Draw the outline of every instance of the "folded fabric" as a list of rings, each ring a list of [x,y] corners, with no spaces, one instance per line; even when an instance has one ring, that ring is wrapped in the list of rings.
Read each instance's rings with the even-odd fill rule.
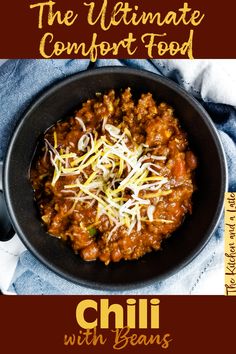
[[[229,172],[229,190],[236,191],[236,128],[236,98],[234,94],[236,79],[236,61],[231,61],[229,65],[224,65],[224,61],[200,60],[189,61],[181,60],[140,60],[99,60],[95,63],[91,63],[87,60],[12,60],[8,61],[0,67],[0,96],[1,100],[0,123],[0,159],[4,158],[9,138],[22,114],[32,101],[47,88],[63,78],[79,71],[107,65],[125,65],[151,71],[160,75],[164,75],[177,82],[198,99],[209,113],[219,131],[226,154]],[[224,294],[224,253],[223,230],[223,219],[220,224],[210,241],[201,253],[187,266],[176,274],[164,281],[155,283],[147,287],[128,291],[127,294]],[[100,291],[86,288],[67,281],[53,273],[41,264],[27,249],[20,253],[17,266],[9,291],[21,294],[116,294],[120,292]]]

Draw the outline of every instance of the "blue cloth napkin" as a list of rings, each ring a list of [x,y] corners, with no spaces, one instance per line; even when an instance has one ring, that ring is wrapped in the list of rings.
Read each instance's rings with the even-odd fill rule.
[[[165,69],[164,61],[158,60],[99,60],[95,63],[85,60],[9,60],[0,67],[0,99],[1,103],[0,114],[0,160],[4,158],[9,139],[22,114],[34,99],[47,88],[63,78],[80,71],[97,67],[111,65],[124,65],[148,70],[161,75],[165,75],[186,88],[186,82],[178,69]],[[223,221],[221,220],[217,229],[211,240],[198,257],[189,265],[173,276],[162,282],[155,283],[147,287],[131,290],[127,292],[114,292],[88,289],[70,282],[56,275],[45,267],[28,251],[23,252],[20,256],[16,271],[9,290],[21,294],[119,294],[194,294],[199,283],[204,280],[204,274],[208,271],[214,272],[216,270],[223,269]],[[198,98],[213,120],[220,134],[226,154],[229,172],[229,191],[236,191],[236,112],[235,107],[217,102],[201,99],[201,89],[194,89],[192,93]]]

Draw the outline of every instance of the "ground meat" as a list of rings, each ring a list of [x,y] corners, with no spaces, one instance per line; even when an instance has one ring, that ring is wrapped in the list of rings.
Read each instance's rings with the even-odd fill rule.
[[[195,154],[190,150],[186,133],[180,127],[179,120],[175,117],[173,108],[162,102],[158,104],[150,93],[145,93],[135,102],[129,88],[119,93],[111,90],[105,95],[97,94],[96,98],[87,100],[73,116],[58,122],[45,133],[43,144],[39,144],[31,169],[30,179],[35,193],[35,197],[44,224],[51,235],[60,238],[70,244],[74,251],[86,261],[100,260],[105,263],[136,259],[151,251],[160,249],[162,240],[169,236],[181,225],[186,214],[192,211],[192,194],[195,189],[194,178],[194,171],[197,167],[197,160]],[[108,155],[107,163],[99,163]]]

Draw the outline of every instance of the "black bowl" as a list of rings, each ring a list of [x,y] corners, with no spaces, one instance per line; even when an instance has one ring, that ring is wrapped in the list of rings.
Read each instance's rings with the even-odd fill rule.
[[[70,77],[57,84],[41,96],[31,107],[23,117],[14,133],[10,143],[4,166],[4,190],[9,213],[15,230],[27,248],[45,265],[53,271],[69,280],[92,288],[116,290],[129,289],[139,286],[143,286],[152,281],[160,281],[178,271],[195,257],[207,243],[216,227],[222,212],[224,195],[227,185],[227,172],[225,158],[222,146],[216,130],[208,115],[198,102],[172,81],[154,74],[144,71],[121,67],[107,67],[77,74]],[[39,138],[45,130],[58,120],[64,118],[89,98],[94,97],[96,92],[104,92],[112,88],[117,89],[130,87],[136,96],[146,92],[151,92],[157,101],[165,101],[173,106],[183,128],[187,132],[191,147],[198,157],[199,163],[197,175],[197,183],[198,189],[193,198],[193,213],[187,217],[181,227],[167,240],[163,244],[163,250],[148,254],[136,261],[123,261],[106,266],[101,262],[85,262],[61,241],[47,234],[41,223],[29,179],[29,169]]]

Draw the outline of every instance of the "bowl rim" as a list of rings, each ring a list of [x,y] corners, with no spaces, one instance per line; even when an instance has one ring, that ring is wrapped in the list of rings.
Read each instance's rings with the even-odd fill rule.
[[[209,242],[218,225],[223,213],[224,202],[224,195],[228,188],[228,173],[226,156],[223,145],[217,130],[209,115],[200,103],[194,97],[178,84],[166,77],[153,72],[142,69],[133,68],[122,66],[107,66],[105,67],[93,68],[73,74],[54,83],[47,88],[40,91],[33,101],[21,116],[11,137],[7,148],[7,152],[5,157],[3,167],[3,190],[10,219],[17,234],[25,246],[44,266],[62,278],[77,285],[86,287],[92,289],[100,290],[121,291],[144,287],[153,283],[162,281],[179,272],[197,257]],[[22,127],[35,109],[45,100],[59,90],[71,82],[76,81],[82,78],[99,74],[110,74],[111,72],[118,73],[124,73],[136,75],[149,79],[156,80],[167,86],[190,103],[191,106],[197,111],[212,134],[218,155],[220,156],[220,166],[222,177],[220,188],[220,197],[215,212],[214,217],[209,225],[207,234],[204,236],[196,249],[170,269],[160,275],[154,276],[146,280],[136,281],[130,284],[118,283],[114,284],[102,283],[98,283],[95,281],[80,279],[61,270],[53,264],[49,262],[33,247],[24,233],[18,223],[17,218],[12,206],[9,188],[8,174],[10,173],[9,166],[15,141],[20,133]]]

